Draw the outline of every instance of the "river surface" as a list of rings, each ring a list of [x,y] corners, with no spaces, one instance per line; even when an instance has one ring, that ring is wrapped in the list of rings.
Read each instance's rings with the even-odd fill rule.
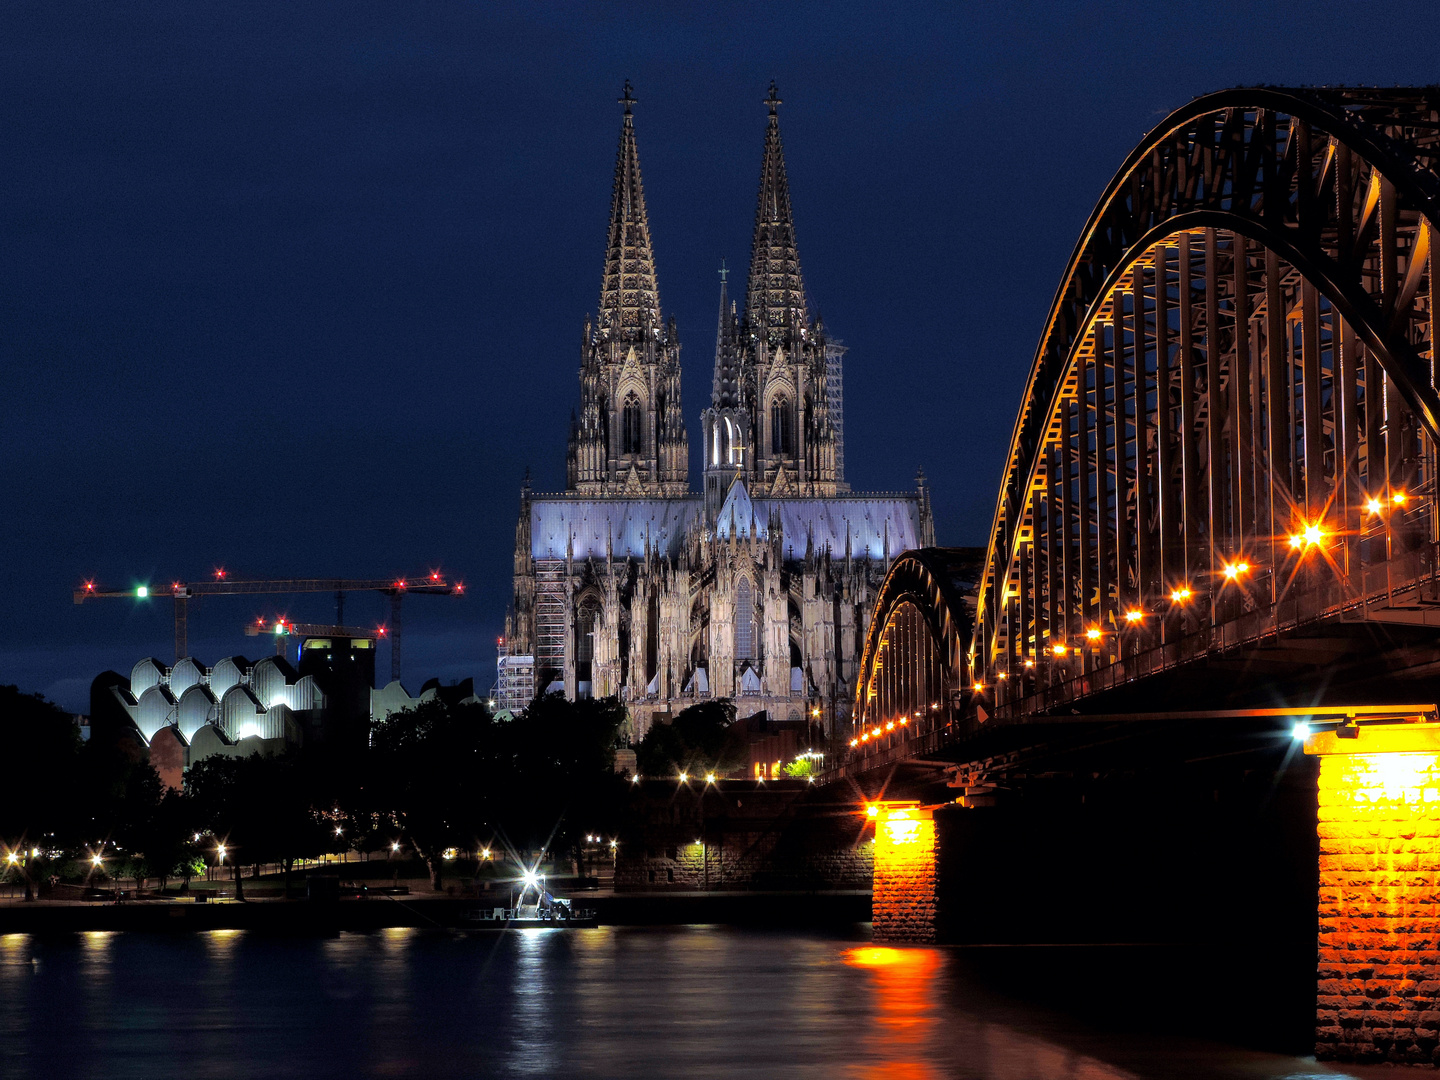
[[[869,945],[865,926],[839,936],[691,927],[516,932],[504,936],[398,929],[325,938],[275,937],[240,930],[168,935],[102,932],[52,936],[0,935],[0,1078],[62,1080],[181,1077],[412,1078],[554,1077],[685,1078],[778,1077],[829,1080],[1017,1080],[1264,1079],[1378,1075],[1126,1025],[1130,1002],[1088,1003],[1085,1020],[1051,1002],[1039,1006],[996,989],[964,950],[890,949]],[[990,954],[986,962],[1023,974],[1035,957]]]

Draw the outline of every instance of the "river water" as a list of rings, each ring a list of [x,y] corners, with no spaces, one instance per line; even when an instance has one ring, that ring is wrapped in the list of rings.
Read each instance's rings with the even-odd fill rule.
[[[546,1077],[685,1078],[778,1077],[826,1080],[1012,1080],[1267,1079],[1377,1074],[1343,1070],[1293,1057],[1247,1050],[1125,1024],[1129,1002],[1076,1014],[1001,993],[963,950],[887,949],[868,944],[866,927],[839,936],[690,927],[518,932],[503,936],[400,929],[322,938],[285,938],[240,931],[166,935],[98,932],[50,937],[0,934],[0,1078],[64,1080],[173,1077],[420,1078]],[[986,961],[1023,974],[1032,957],[991,954]]]

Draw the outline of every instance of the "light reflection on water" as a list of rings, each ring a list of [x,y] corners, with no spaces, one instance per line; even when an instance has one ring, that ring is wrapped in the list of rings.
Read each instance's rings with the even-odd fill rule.
[[[694,928],[519,932],[508,937],[405,929],[321,938],[284,938],[232,931],[190,935],[90,934],[50,937],[0,934],[0,1078],[250,1077],[687,1077],[799,1077],[820,1080],[1140,1080],[1202,1077],[1253,1080],[1348,1075],[1300,1060],[1157,1037],[1108,1035],[1004,998],[978,985],[947,950],[885,948],[816,935]]]

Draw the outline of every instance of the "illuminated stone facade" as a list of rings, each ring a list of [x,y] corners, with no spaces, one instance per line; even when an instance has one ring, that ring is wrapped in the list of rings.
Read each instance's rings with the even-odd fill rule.
[[[1328,731],[1307,739],[1306,752],[1320,755],[1319,798],[1319,955],[1316,1052],[1323,1059],[1440,1064],[1440,724],[1407,724],[1360,728],[1356,739],[1343,739]]]
[[[938,854],[936,825],[933,811],[912,803],[884,803],[877,806],[878,813],[874,819],[873,892],[872,906],[873,938],[876,942],[929,944],[936,942],[938,933]]]
[[[765,710],[776,720],[815,720],[833,732],[847,721],[872,600],[892,558],[907,549],[933,544],[933,524],[923,475],[912,493],[850,493],[845,484],[831,395],[839,396],[839,349],[811,316],[802,279],[772,88],[745,311],[731,305],[723,275],[711,405],[703,414],[704,492],[690,493],[687,437],[680,409],[679,346],[673,321],[663,320],[628,91],[617,162],[599,315],[585,324],[580,367],[581,406],[570,431],[566,492],[546,494],[523,487],[514,560],[514,602],[507,618],[506,649],[534,657],[535,690],[560,689],[569,697],[618,695],[628,701],[636,737],[688,704],[714,697],[734,697],[741,717]]]

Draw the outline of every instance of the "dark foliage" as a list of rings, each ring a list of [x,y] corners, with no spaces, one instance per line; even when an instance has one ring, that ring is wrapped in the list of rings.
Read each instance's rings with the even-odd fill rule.
[[[736,705],[729,699],[719,699],[691,706],[681,711],[670,724],[654,724],[637,749],[638,768],[643,775],[668,776],[681,772],[698,773],[714,772],[723,775],[744,765],[747,759],[745,735],[735,723]]]

